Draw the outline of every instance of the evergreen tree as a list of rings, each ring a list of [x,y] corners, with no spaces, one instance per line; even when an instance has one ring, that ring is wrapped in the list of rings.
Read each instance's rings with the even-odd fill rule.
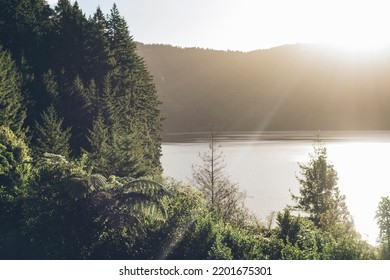
[[[35,68],[35,72],[39,72],[47,67],[48,38],[46,37],[50,28],[50,17],[52,12],[46,1],[42,0],[0,0],[0,40],[6,49],[12,52],[15,60],[19,63],[23,57]]]
[[[64,130],[62,126],[63,120],[58,118],[56,111],[52,104],[42,115],[42,125],[36,122],[36,136],[35,134],[36,142],[36,151],[41,157],[46,151],[47,153],[58,154],[69,158],[70,153],[69,140],[71,136],[70,127]]]
[[[54,104],[58,106],[60,105],[59,102],[59,93],[58,84],[53,72],[50,68],[47,72],[42,75],[43,84],[47,95],[47,98],[49,102],[46,106],[49,106],[49,104]]]
[[[51,67],[57,72],[64,70],[68,80],[72,81],[76,75],[80,75],[81,77],[85,77],[86,73],[85,69],[86,63],[85,59],[86,55],[85,45],[86,37],[86,28],[87,20],[76,2],[72,5],[69,0],[59,0],[55,8],[55,13],[53,19],[52,39],[53,51],[51,59]]]
[[[328,230],[338,225],[343,225],[348,229],[353,229],[353,222],[346,205],[345,196],[340,194],[337,184],[338,178],[337,173],[332,164],[328,163],[326,148],[319,139],[314,145],[314,154],[310,155],[310,159],[308,164],[299,164],[301,171],[302,177],[297,177],[300,185],[300,196],[292,195],[293,200],[297,202],[294,208],[307,213],[315,225],[323,229]]]
[[[157,170],[161,167],[160,159],[161,153],[161,128],[162,116],[159,107],[160,103],[158,99],[156,90],[152,78],[147,69],[142,58],[137,55],[136,50],[136,45],[129,33],[126,21],[120,15],[115,4],[111,10],[108,22],[108,31],[113,61],[112,82],[111,81],[112,88],[118,102],[118,109],[121,117],[119,120],[121,128],[124,133],[131,132],[132,127],[140,127],[140,144],[144,151],[146,160],[151,167]]]
[[[51,41],[49,37],[51,26],[51,19],[52,11],[46,1],[42,0],[17,0],[13,1],[5,0],[0,0],[0,41],[6,49],[10,51],[21,75],[21,80],[20,82],[24,105],[27,111],[26,126],[34,126],[34,120],[39,114],[41,101],[46,99],[41,95],[42,91],[40,75],[48,69],[50,58]]]
[[[109,156],[111,148],[110,149],[109,131],[108,127],[105,125],[103,117],[99,114],[95,120],[94,119],[93,125],[91,130],[89,130],[89,134],[88,139],[90,144],[91,150],[89,157],[91,164],[94,168],[94,172],[102,174],[108,176],[112,174],[111,170],[107,170],[109,166]]]
[[[129,177],[138,178],[145,175],[150,172],[150,168],[144,164],[142,152],[137,144],[134,134],[124,135],[116,132],[115,129],[105,125],[103,117],[100,114],[94,122],[92,130],[90,130],[88,139],[89,139],[92,150],[90,154],[90,160],[96,171],[107,176],[114,175],[124,177]]]
[[[105,75],[112,69],[112,60],[110,52],[110,44],[108,35],[107,22],[105,17],[102,12],[100,8],[98,7],[94,15],[88,20],[87,39],[85,43],[86,53],[86,58],[88,79],[94,79],[95,82],[97,82],[97,87],[102,88]]]
[[[2,50],[0,45],[0,126],[6,126],[12,129],[17,135],[21,135],[22,131],[22,126],[24,122],[26,116],[26,112],[22,102],[23,100],[21,92],[20,76],[17,71],[16,67],[13,61],[9,52]]]
[[[114,131],[112,138],[111,146],[113,149],[109,159],[110,159],[112,165],[115,169],[111,172],[117,176],[138,178],[150,174],[151,168],[145,164],[142,148],[139,146],[137,136],[134,132],[130,134],[124,135],[116,135]]]
[[[111,10],[108,20],[108,32],[111,51],[113,61],[115,70],[115,76],[116,80],[114,84],[114,88],[117,87],[119,92],[123,91],[124,95],[129,88],[132,75],[132,72],[136,63],[136,46],[132,38],[129,33],[127,24],[124,18],[120,16],[119,10],[115,4],[114,4]]]

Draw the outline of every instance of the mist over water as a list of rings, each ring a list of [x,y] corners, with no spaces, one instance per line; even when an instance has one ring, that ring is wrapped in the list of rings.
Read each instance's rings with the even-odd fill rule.
[[[300,176],[300,171],[298,163],[306,163],[312,150],[313,140],[316,133],[285,132],[269,133],[260,134],[248,133],[220,134],[218,143],[224,155],[226,166],[226,170],[232,182],[238,183],[241,189],[246,191],[249,197],[246,201],[247,207],[264,220],[273,211],[282,211],[288,204],[292,204],[290,191],[295,194],[299,194],[299,186],[296,176]],[[345,195],[349,210],[353,216],[357,230],[361,233],[364,239],[368,240],[371,244],[375,244],[378,233],[378,229],[374,217],[381,196],[386,196],[390,194],[389,160],[390,156],[390,132],[321,132],[321,138],[324,138],[328,153],[328,159],[333,165],[338,174],[340,192]],[[162,163],[165,175],[172,177],[187,183],[191,180],[192,165],[201,163],[198,154],[208,150],[208,139],[206,134],[169,135],[167,142],[163,142],[163,150]]]

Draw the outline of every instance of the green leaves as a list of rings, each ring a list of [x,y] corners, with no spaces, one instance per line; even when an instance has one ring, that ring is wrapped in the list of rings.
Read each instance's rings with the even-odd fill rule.
[[[26,144],[13,133],[9,128],[4,126],[0,126],[0,185],[8,189],[17,188],[23,188],[25,185],[30,175],[31,163],[30,151]]]

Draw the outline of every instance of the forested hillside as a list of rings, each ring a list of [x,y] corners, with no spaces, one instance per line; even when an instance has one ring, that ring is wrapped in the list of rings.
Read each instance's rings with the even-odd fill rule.
[[[129,33],[127,24],[115,4],[107,15],[97,8],[95,13],[87,18],[75,1],[61,0],[52,9],[45,0],[20,0],[16,1],[0,0],[0,11],[0,258],[38,258],[42,259],[85,258],[112,258],[128,251],[130,233],[141,227],[138,220],[149,215],[162,216],[161,199],[167,195],[165,188],[151,178],[161,178],[161,126],[162,116],[155,86],[142,58],[136,52],[136,45]]]
[[[220,131],[275,130],[373,130],[390,129],[390,114],[387,108],[390,103],[390,51],[376,53],[354,54],[314,45],[288,45],[265,50],[260,50],[246,53],[227,51],[218,51],[193,48],[180,48],[164,45],[146,45],[138,43],[138,53],[144,57],[150,70],[154,77],[159,94],[163,104],[162,109],[165,117],[164,132],[199,131],[208,131],[211,126]]]
[[[322,85],[315,77],[326,75],[313,72],[309,62],[317,61],[317,56],[308,52],[310,59],[300,63],[303,53],[298,47],[292,55],[290,47],[249,54],[208,51],[195,49],[183,50],[163,46],[151,47],[139,45],[139,49],[129,33],[127,24],[115,4],[107,14],[98,8],[88,19],[75,1],[61,0],[52,8],[43,0],[0,0],[0,259],[309,259],[363,259],[390,258],[389,198],[382,198],[376,217],[381,231],[379,247],[373,247],[363,240],[355,228],[344,197],[337,187],[337,173],[327,159],[326,147],[317,142],[307,165],[301,163],[300,191],[291,195],[296,204],[272,216],[265,225],[245,207],[245,193],[225,175],[224,157],[211,134],[210,149],[201,155],[202,163],[194,168],[194,187],[163,177],[160,163],[162,116],[157,90],[142,56],[147,56],[149,66],[154,73],[169,121],[167,131],[205,129],[207,124],[214,124],[216,129],[280,128],[310,127],[316,119],[312,115],[323,107],[311,107],[314,101],[328,99],[324,104],[335,104],[342,112],[361,113],[364,119],[376,103],[379,114],[386,114],[386,100],[374,99],[362,93],[359,102],[367,101],[367,111],[354,111],[360,103],[346,97],[332,99],[320,91],[313,95],[305,90],[305,84]],[[326,67],[325,72],[350,83],[351,89],[370,88],[371,84],[363,84],[370,76],[362,76],[360,83]],[[379,97],[386,98],[385,91],[372,91]],[[305,104],[298,115],[294,105]],[[332,106],[334,112],[328,119],[335,119],[339,112]],[[306,94],[307,100],[296,99],[300,87],[299,95]],[[161,60],[151,59],[148,52]],[[264,61],[260,65],[253,57]]]
[[[131,160],[136,168],[130,172],[135,175],[160,168],[160,146],[161,114],[158,107],[159,103],[153,81],[141,57],[136,54],[136,45],[129,33],[127,24],[115,5],[107,16],[98,8],[92,17],[87,18],[79,8],[76,1],[74,5],[67,1],[59,1],[55,8],[51,9],[43,0],[34,1],[2,1],[0,41],[2,46],[2,56],[6,56],[8,67],[19,70],[10,86],[18,89],[19,99],[14,101],[18,116],[17,131],[25,132],[38,154],[43,151],[61,154],[68,158],[78,156],[83,152],[87,152],[98,170],[118,175],[122,173],[121,168]]]

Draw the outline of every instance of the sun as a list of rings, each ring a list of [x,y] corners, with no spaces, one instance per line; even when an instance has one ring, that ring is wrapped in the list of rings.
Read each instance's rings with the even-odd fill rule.
[[[326,6],[325,11],[327,16],[322,18],[320,23],[318,23],[318,40],[331,46],[350,53],[357,54],[371,53],[380,51],[390,46],[390,40],[387,34],[387,27],[390,23],[389,18],[386,13],[387,7],[386,1],[379,1],[374,0],[370,1],[340,1],[335,4]]]
[[[322,42],[323,44],[335,49],[351,54],[359,55],[360,54],[369,54],[378,53],[387,49],[390,47],[390,41],[387,37],[381,36],[376,33],[362,30],[356,34],[351,30],[348,32],[341,32],[338,34],[334,34]]]

